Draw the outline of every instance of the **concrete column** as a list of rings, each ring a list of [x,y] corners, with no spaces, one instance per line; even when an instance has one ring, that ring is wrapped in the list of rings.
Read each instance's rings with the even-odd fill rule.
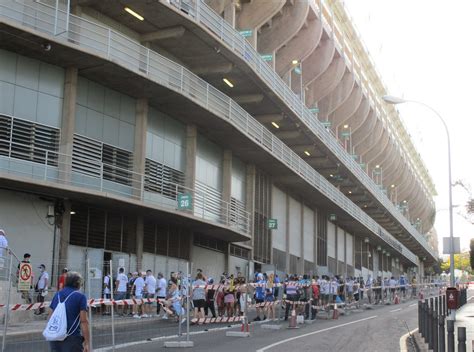
[[[246,203],[245,201],[246,210],[249,214],[249,223],[248,225],[250,229],[250,233],[251,239],[249,244],[252,248],[250,256],[252,260],[253,258],[254,238],[254,226],[253,224],[255,208],[255,192],[256,170],[255,165],[250,164],[246,166]]]
[[[347,234],[348,233],[344,232],[344,267],[345,277],[347,277]]]
[[[230,205],[231,197],[232,175],[232,151],[226,149],[223,153],[223,159],[222,182],[222,200],[225,202],[226,206],[222,211],[225,212],[223,216],[228,222],[230,219]],[[230,267],[230,242],[227,245],[226,257],[225,261],[226,265],[225,271],[229,273]]]
[[[147,125],[148,117],[148,100],[144,98],[137,100],[135,120],[136,120],[134,141],[134,147],[133,170],[135,174],[134,176],[133,195],[139,199],[143,199],[144,183],[144,177],[140,176],[145,174],[146,146]]]
[[[136,269],[138,272],[142,271],[143,253],[144,228],[144,220],[143,216],[137,216],[136,233],[136,265],[137,265]]]
[[[56,268],[56,273],[59,273],[64,267],[68,267],[68,248],[70,240],[71,213],[71,204],[69,200],[64,200],[63,203],[64,207],[64,211],[62,215],[61,222],[59,225],[59,245],[58,264]]]
[[[300,216],[301,230],[300,250],[301,254],[300,259],[300,265],[299,272],[303,274],[305,273],[305,269],[304,262],[305,261],[304,250],[305,245],[304,242],[304,205],[305,204],[301,203],[301,212]]]
[[[318,239],[318,214],[316,210],[314,212],[314,220],[313,218],[314,224],[314,231],[313,250],[313,267],[316,268],[317,266],[317,255],[318,243],[317,245]]]
[[[288,194],[286,192],[286,236],[286,246],[285,250],[286,254],[285,265],[285,270],[288,274],[290,271],[290,254],[289,250],[290,244],[290,220],[291,222],[290,215],[290,198]]]
[[[224,9],[224,18],[234,29],[236,25],[236,12],[235,5],[234,1],[231,1]]]
[[[336,264],[335,275],[339,275],[339,266],[338,261],[339,263],[338,256],[338,226],[335,226],[335,258]]]
[[[196,167],[197,145],[197,127],[194,125],[186,125],[186,166],[185,185],[187,188],[194,189],[195,185],[196,175]]]
[[[65,75],[64,92],[61,126],[60,144],[59,149],[61,154],[59,158],[59,164],[60,180],[66,183],[69,183],[71,178],[73,145],[73,140],[75,129],[76,102],[77,98],[77,92],[78,70],[76,67],[71,67],[66,69]]]

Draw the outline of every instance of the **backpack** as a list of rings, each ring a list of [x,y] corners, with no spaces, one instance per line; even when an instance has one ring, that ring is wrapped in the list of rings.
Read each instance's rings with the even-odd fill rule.
[[[58,292],[58,303],[51,316],[43,332],[44,338],[48,341],[63,341],[77,328],[79,320],[79,314],[69,330],[67,330],[67,315],[65,303],[76,291],[70,293],[62,303]]]

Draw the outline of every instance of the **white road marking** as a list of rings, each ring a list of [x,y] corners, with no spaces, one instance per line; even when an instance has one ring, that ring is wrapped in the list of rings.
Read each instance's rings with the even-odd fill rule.
[[[417,303],[413,303],[415,304],[410,304],[409,307],[415,306],[419,304]]]
[[[391,313],[399,311],[403,310],[401,309],[403,308],[399,308],[397,309],[389,311],[391,312]]]
[[[354,324],[372,319],[376,318],[378,316],[372,316],[370,317],[369,317],[350,322],[327,328],[309,333],[304,334],[290,338],[286,339],[280,341],[264,347],[260,349],[256,350],[256,352],[263,352],[268,350],[276,346],[301,338],[321,333],[342,327]]]

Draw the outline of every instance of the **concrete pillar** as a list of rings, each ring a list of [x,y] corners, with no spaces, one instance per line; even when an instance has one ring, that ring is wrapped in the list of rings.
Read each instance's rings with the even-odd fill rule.
[[[236,12],[235,5],[234,1],[231,1],[224,9],[224,18],[234,29],[236,25]]]
[[[304,274],[305,272],[305,268],[304,261],[305,263],[304,249],[305,245],[304,240],[304,205],[305,204],[301,203],[301,209],[300,220],[301,228],[300,253],[301,251],[300,262],[299,273]]]
[[[196,177],[196,166],[197,144],[197,127],[194,125],[186,125],[186,164],[185,187],[194,190]]]
[[[344,271],[345,275],[343,276],[347,277],[347,254],[348,256],[347,249],[347,234],[348,233],[344,232]]]
[[[137,174],[134,175],[133,196],[139,199],[143,199],[144,183],[144,177],[142,176],[145,172],[146,144],[148,113],[148,100],[144,98],[137,100],[135,117],[136,123],[135,127],[134,146],[133,171]]]
[[[232,151],[226,149],[223,153],[223,159],[222,182],[222,199],[225,203],[226,207],[221,211],[226,212],[222,215],[229,223],[230,217],[230,205],[231,197],[232,175]],[[226,265],[225,271],[229,273],[230,267],[230,242],[227,245],[226,257],[225,261]]]
[[[316,268],[318,262],[317,259],[318,239],[318,214],[316,210],[314,212],[314,231],[313,250],[313,267]]]
[[[247,244],[251,246],[252,248],[250,255],[250,258],[253,259],[254,237],[254,229],[253,222],[255,210],[255,190],[256,174],[256,170],[255,165],[250,164],[246,166],[246,203],[245,201],[246,210],[249,214],[249,221],[248,225],[250,230],[249,232],[252,239]]]
[[[286,192],[286,236],[286,240],[285,251],[286,255],[285,264],[285,271],[290,274],[290,251],[289,253],[290,242],[290,198],[288,194]]]
[[[339,263],[338,256],[338,226],[335,226],[335,260],[336,264],[335,275],[339,275],[339,266],[338,261]]]
[[[64,93],[61,126],[61,130],[59,152],[60,150],[59,164],[60,180],[66,183],[69,183],[71,178],[73,145],[73,140],[75,129],[76,102],[77,98],[77,92],[78,70],[76,67],[70,67],[66,69],[65,76]]]
[[[139,215],[138,217],[137,215],[136,234],[136,265],[137,265],[136,269],[138,272],[142,271],[143,255],[143,251],[144,229],[144,220],[143,216]]]
[[[63,268],[68,266],[68,248],[70,240],[71,213],[71,204],[69,200],[64,200],[63,203],[64,207],[64,211],[62,215],[61,222],[59,225],[59,245],[58,264],[56,269],[56,273],[60,273]]]

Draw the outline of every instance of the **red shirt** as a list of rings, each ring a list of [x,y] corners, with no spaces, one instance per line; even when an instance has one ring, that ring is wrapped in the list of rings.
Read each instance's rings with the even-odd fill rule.
[[[65,286],[65,282],[67,274],[63,273],[59,278],[58,283],[58,290],[62,290]]]

